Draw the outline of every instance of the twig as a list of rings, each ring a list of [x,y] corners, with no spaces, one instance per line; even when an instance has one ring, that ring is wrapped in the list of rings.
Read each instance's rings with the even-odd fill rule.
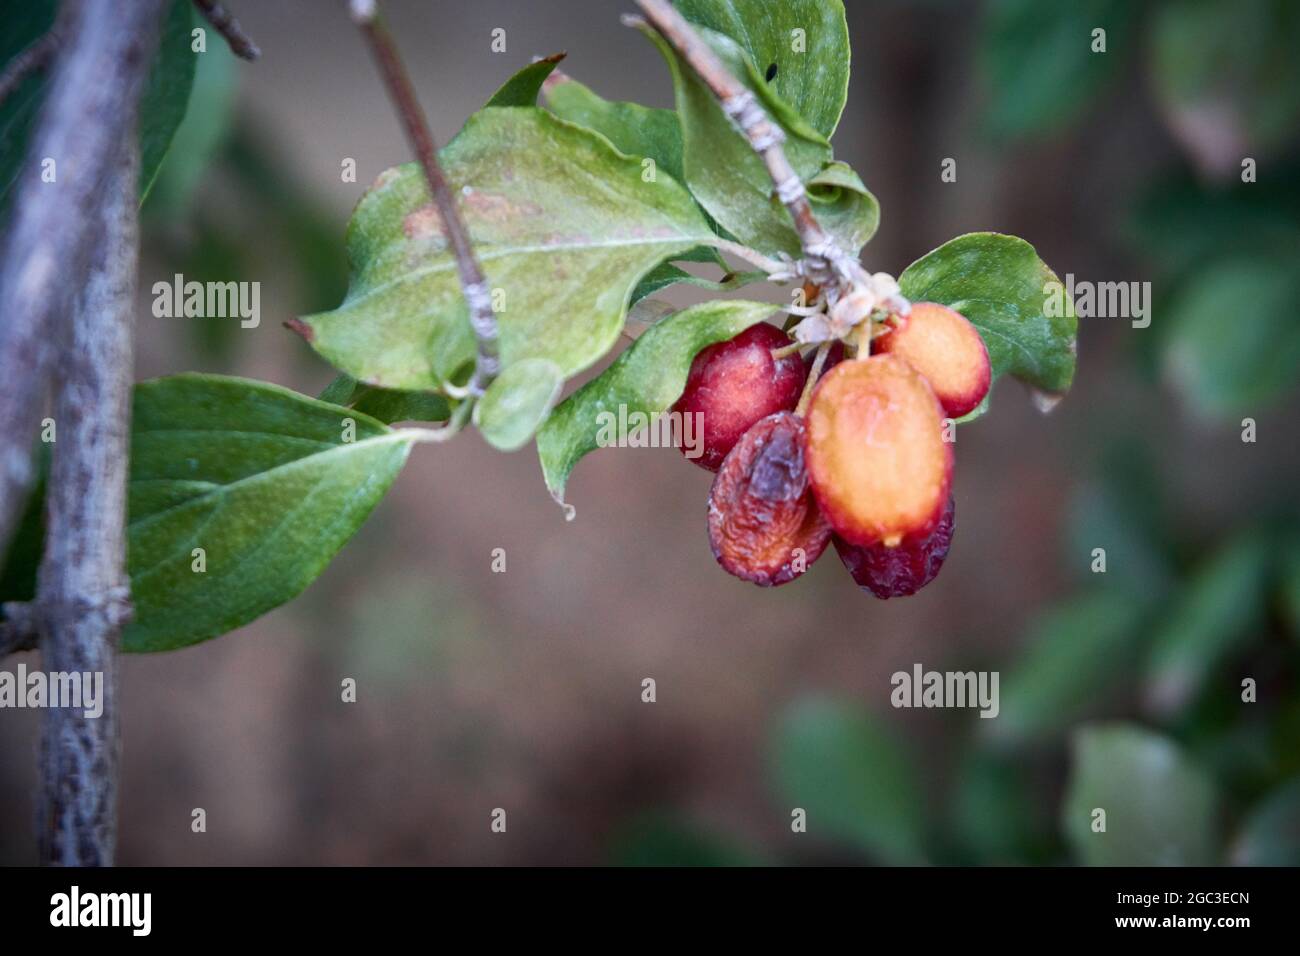
[[[11,59],[0,74],[0,103],[4,102],[30,74],[46,66],[62,43],[66,22],[68,5],[63,5],[53,25],[48,31]]]
[[[415,441],[426,443],[441,443],[449,440],[457,435],[461,431],[468,420],[473,407],[470,402],[461,402],[453,409],[447,421],[432,428],[415,428],[411,427],[400,429],[401,433],[411,435]]]
[[[753,93],[736,79],[694,28],[667,0],[635,0],[648,20],[699,76],[719,100],[724,113],[735,123],[764,162],[775,187],[776,194],[789,213],[800,240],[809,277],[821,284],[843,274],[844,263],[855,262],[821,226],[815,217],[802,182],[783,151],[784,133],[769,117]]]
[[[78,5],[67,27],[65,50],[56,62],[49,90],[16,187],[9,227],[0,254],[0,422],[0,554],[6,550],[35,474],[32,451],[40,409],[47,396],[57,339],[50,331],[59,327],[70,306],[73,288],[67,277],[82,273],[104,182],[115,160],[123,128],[122,111],[133,109],[150,66],[151,39],[162,7],[159,0],[121,4],[112,0],[86,0]],[[54,161],[54,181],[44,182],[38,172],[44,159]]]
[[[350,0],[351,15],[366,36],[409,141],[421,165],[428,187],[438,211],[443,230],[455,260],[462,291],[468,307],[470,323],[477,342],[475,370],[466,391],[472,397],[480,397],[499,371],[497,320],[492,308],[489,288],[481,268],[473,253],[468,231],[460,214],[454,197],[438,161],[432,135],[396,46],[379,13],[377,0]]]
[[[763,270],[769,275],[783,272],[789,268],[789,263],[780,261],[767,256],[743,244],[720,238],[713,239],[713,244],[721,251],[730,253],[754,265]]]
[[[246,60],[253,61],[259,58],[261,53],[260,49],[244,30],[232,13],[218,0],[193,0],[195,6],[208,22],[224,37],[232,52],[237,56]]]

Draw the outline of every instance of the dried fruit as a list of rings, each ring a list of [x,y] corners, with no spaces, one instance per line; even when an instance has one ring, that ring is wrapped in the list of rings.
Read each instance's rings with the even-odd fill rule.
[[[904,359],[928,380],[948,417],[959,418],[976,408],[988,392],[991,382],[991,367],[986,347],[978,330],[958,312],[937,303],[923,302],[913,304],[908,316],[894,316],[891,327],[872,344],[876,351]]]
[[[751,426],[761,419],[776,412],[792,410],[797,403],[808,373],[797,352],[774,361],[771,351],[790,345],[790,340],[782,331],[767,323],[758,323],[728,341],[710,346],[695,356],[683,394],[673,407],[674,412],[701,415],[703,454],[690,460],[711,471],[717,471],[726,456]],[[684,455],[692,449],[683,448]]]
[[[724,568],[737,577],[764,586],[783,585],[805,570],[825,551],[832,530],[818,510],[812,494],[805,464],[805,431],[803,419],[787,411],[768,416],[751,427],[727,455],[715,479],[709,496],[708,527],[713,555]]]
[[[849,544],[837,535],[832,539],[841,560],[859,586],[881,599],[913,595],[937,576],[949,551],[954,527],[954,503],[951,497],[935,529],[928,535],[906,537],[896,548],[880,545],[861,547]]]
[[[909,364],[891,354],[841,362],[821,379],[813,394],[806,421],[808,474],[820,509],[844,541],[857,546],[896,545],[909,535],[927,535],[934,529],[949,498],[953,460],[951,445],[943,440],[941,408],[928,382]]]

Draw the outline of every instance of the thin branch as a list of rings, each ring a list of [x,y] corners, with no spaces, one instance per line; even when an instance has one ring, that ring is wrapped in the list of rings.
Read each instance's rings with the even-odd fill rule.
[[[438,211],[442,227],[455,260],[462,291],[468,307],[471,326],[477,342],[475,370],[466,392],[471,396],[480,397],[499,371],[497,321],[492,308],[489,288],[481,268],[473,253],[469,234],[437,158],[434,142],[411,82],[392,37],[380,16],[376,0],[350,0],[351,15],[367,39],[412,148],[421,164],[428,187]]]
[[[67,13],[66,6],[60,10],[52,28],[11,59],[0,74],[0,103],[4,102],[22,83],[31,74],[43,68],[48,64],[63,41],[63,37]]]
[[[769,275],[783,272],[789,268],[789,263],[780,261],[767,256],[756,250],[742,244],[717,237],[712,243],[721,251],[728,252],[758,267]]]
[[[764,162],[775,187],[776,194],[789,213],[801,242],[804,258],[818,280],[827,281],[841,273],[845,262],[854,261],[821,226],[815,217],[802,182],[783,151],[784,133],[770,118],[753,93],[738,80],[685,18],[666,0],[635,0],[649,21],[717,97],[724,112],[735,123]],[[636,18],[624,19],[636,26]]]
[[[260,49],[244,30],[232,13],[218,0],[193,0],[195,6],[208,22],[224,37],[232,52],[237,56],[246,60],[253,61],[259,58],[261,54]]]
[[[32,454],[40,410],[48,394],[58,329],[70,307],[73,288],[67,277],[82,273],[104,182],[117,156],[123,106],[136,103],[151,64],[146,37],[152,35],[161,5],[157,0],[121,4],[112,0],[87,0],[77,4],[67,28],[65,50],[56,63],[38,126],[33,135],[15,190],[8,230],[0,254],[0,426],[0,554],[6,550],[35,475]]]

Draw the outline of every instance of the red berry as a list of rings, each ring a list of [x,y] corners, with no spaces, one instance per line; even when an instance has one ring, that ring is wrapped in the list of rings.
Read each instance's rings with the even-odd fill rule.
[[[682,415],[699,413],[702,430],[702,455],[689,457],[701,447],[681,449],[690,460],[711,471],[717,471],[723,460],[746,432],[759,420],[777,412],[793,410],[798,400],[808,373],[797,352],[776,361],[772,357],[772,351],[792,344],[787,335],[773,325],[759,322],[730,340],[707,347],[695,357],[682,395],[672,409]]]
[[[906,537],[898,546],[891,548],[880,545],[865,547],[850,545],[837,535],[833,540],[841,560],[859,586],[881,599],[914,594],[937,576],[949,551],[954,525],[954,503],[950,497],[947,506],[935,529],[928,535]]]
[[[749,429],[722,462],[709,495],[708,528],[712,552],[723,568],[739,578],[764,586],[783,585],[800,574],[825,552],[832,530],[818,510],[810,489],[805,463],[805,433],[803,419],[790,412],[780,412],[761,420]]]

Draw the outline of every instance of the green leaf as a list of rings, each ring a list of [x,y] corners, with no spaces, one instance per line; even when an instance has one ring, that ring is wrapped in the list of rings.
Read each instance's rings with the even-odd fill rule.
[[[729,37],[739,45],[764,78],[775,67],[774,75],[763,83],[828,140],[835,130],[847,100],[850,60],[850,39],[842,0],[783,0],[777,4],[767,0],[679,0],[674,4],[686,19]]]
[[[231,132],[237,93],[239,62],[225,42],[213,42],[202,55],[197,57],[189,105],[177,129],[150,191],[147,211],[150,216],[177,219],[187,215],[194,192]]]
[[[484,104],[489,107],[528,107],[535,106],[544,83],[564,57],[564,52],[536,60],[518,71]]]
[[[135,614],[122,639],[125,652],[168,651],[223,634],[290,600],[313,581],[381,499],[404,462],[414,438],[361,414],[264,383],[232,378],[190,374],[140,383],[135,389],[129,494],[128,560]],[[206,571],[195,571],[195,548],[203,548]],[[347,421],[354,422],[355,435],[348,442]]]
[[[556,501],[564,504],[564,490],[572,469],[583,456],[599,447],[610,420],[620,421],[620,407],[625,408],[625,419],[637,413],[651,416],[668,410],[682,394],[692,360],[698,352],[709,345],[727,340],[773,313],[772,304],[737,300],[710,302],[687,308],[657,322],[628,347],[602,374],[578,390],[555,409],[538,434],[538,451],[546,484]]]
[[[979,40],[979,61],[990,90],[987,121],[995,132],[1005,135],[1040,134],[1057,130],[1076,120],[1119,75],[1130,53],[1136,18],[1140,5],[1127,0],[1075,0],[1069,3],[1043,3],[1039,0],[994,0],[988,5]],[[1106,52],[1093,52],[1093,29],[1106,30]]]
[[[644,163],[647,158],[655,161],[654,176],[661,170],[683,182],[681,127],[676,113],[672,110],[648,108],[635,103],[606,101],[582,84],[561,73],[543,87],[548,108],[562,119],[588,128],[606,137],[616,149]],[[756,273],[739,273],[733,281],[716,283],[695,277],[671,264],[665,262],[645,276],[630,298],[633,303],[669,285],[684,282],[716,290],[735,288],[762,276]],[[679,259],[716,264],[725,270],[728,266],[715,248],[702,246],[681,255]],[[648,174],[643,164],[643,177]]]
[[[935,301],[957,310],[977,327],[988,349],[994,380],[1007,372],[1038,390],[1049,402],[1068,392],[1075,370],[1077,320],[1059,279],[1037,255],[1032,245],[1016,237],[994,233],[972,233],[952,239],[907,267],[898,280],[903,294],[913,301]]]
[[[647,27],[644,32],[655,44],[670,66],[683,136],[683,164],[687,186],[715,221],[741,242],[769,254],[781,251],[796,255],[801,247],[787,211],[777,198],[766,166],[721,108],[713,94],[658,33]],[[806,186],[832,159],[830,143],[769,89],[741,47],[724,35],[702,28],[698,31],[738,79],[753,91],[786,135],[785,154]]]
[[[416,392],[385,389],[362,385],[348,406],[385,424],[405,421],[426,422],[444,422],[451,416],[451,405],[445,397],[432,392]]]
[[[694,275],[671,263],[663,263],[644,276],[631,295],[631,303],[634,304],[670,286],[677,284],[687,284],[715,292],[733,291],[750,283],[764,281],[767,275],[761,271],[751,271],[736,273],[729,273],[720,280],[711,280]]]
[[[1166,369],[1187,402],[1202,416],[1219,418],[1259,412],[1293,388],[1300,365],[1300,327],[1293,319],[1293,305],[1300,296],[1300,280],[1295,271],[1293,257],[1268,254],[1217,261],[1199,271],[1185,284],[1165,315],[1168,328],[1164,357]]]
[[[1072,749],[1072,770],[1063,807],[1062,825],[1067,838],[1081,863],[1098,866],[1205,866],[1215,862],[1218,848],[1217,795],[1213,782],[1200,767],[1190,761],[1172,740],[1133,725],[1114,724],[1091,726],[1076,733]],[[1105,810],[1105,832],[1093,832],[1093,810]]]
[[[318,400],[337,405],[349,405],[357,392],[368,387],[345,374],[341,374],[335,377],[318,396]]]
[[[142,200],[148,193],[170,148],[173,137],[185,117],[196,70],[196,55],[193,50],[191,32],[194,26],[192,4],[183,0],[174,0],[163,25],[159,49],[151,72],[141,96],[139,130],[141,149],[140,189]]]
[[[808,833],[818,838],[843,840],[888,863],[914,863],[924,860],[924,800],[911,757],[885,726],[868,713],[826,700],[807,700],[789,709],[779,726],[774,744],[776,774],[783,800],[807,811]]]
[[[352,408],[385,424],[403,421],[440,422],[449,418],[452,409],[446,397],[433,393],[382,389],[360,383],[346,375],[340,375],[318,396],[319,400]]]
[[[173,0],[164,22],[159,49],[141,99],[139,133],[141,148],[140,190],[142,199],[149,191],[174,134],[186,111],[195,68],[195,55],[191,48],[192,13],[190,0]],[[49,86],[51,71],[48,67],[31,72],[0,104],[0,220],[4,219],[15,182],[26,171],[28,141]],[[0,36],[0,68],[51,29],[58,5],[56,0],[0,0],[0,20],[5,27]]]
[[[1269,567],[1269,543],[1262,534],[1247,532],[1232,540],[1199,569],[1178,594],[1155,635],[1146,669],[1147,697],[1152,707],[1162,714],[1174,714],[1201,692],[1223,662],[1243,647],[1260,630],[1265,609]],[[1230,684],[1235,687],[1237,678],[1230,678]]]
[[[570,376],[595,362],[615,344],[633,287],[656,265],[716,238],[687,192],[667,175],[645,184],[638,161],[618,154],[603,137],[534,108],[493,108],[476,113],[440,158],[456,192],[478,256],[497,301],[503,368],[528,358],[548,359]],[[360,202],[348,227],[348,245],[354,274],[346,301],[336,310],[305,317],[312,346],[336,367],[359,380],[386,388],[437,390],[466,377],[473,362],[474,344],[455,268],[418,167],[411,164],[386,171]]]
[[[1091,712],[1129,678],[1144,646],[1139,626],[1144,608],[1140,600],[1126,593],[1108,591],[1073,601],[1040,618],[1031,628],[1023,654],[1002,684],[999,717],[988,722],[988,733],[1006,744],[1021,744],[1041,741],[1057,734]]]
[[[824,229],[832,235],[843,249],[855,253],[873,237],[880,222],[880,208],[875,196],[866,189],[858,175],[846,164],[838,161],[829,164],[807,183],[808,195],[815,214]]]
[[[1238,866],[1300,866],[1300,776],[1276,788],[1270,795],[1249,813],[1232,845],[1228,863]]]
[[[1242,158],[1279,145],[1293,138],[1300,115],[1300,65],[1294,53],[1300,46],[1300,8],[1288,0],[1168,0],[1153,12],[1150,56],[1152,87],[1174,133],[1203,165],[1227,174],[1238,169]]]
[[[559,366],[546,359],[535,358],[522,360],[508,367],[488,388],[473,410],[474,423],[487,442],[502,451],[514,451],[528,442],[554,406],[563,389],[564,375]]]
[[[653,159],[657,170],[662,170],[680,182],[684,181],[682,159],[683,148],[681,126],[674,110],[646,107],[630,102],[613,102],[605,100],[581,83],[566,75],[559,75],[543,88],[547,107],[562,119],[591,129],[606,137],[621,152],[640,160]]]

